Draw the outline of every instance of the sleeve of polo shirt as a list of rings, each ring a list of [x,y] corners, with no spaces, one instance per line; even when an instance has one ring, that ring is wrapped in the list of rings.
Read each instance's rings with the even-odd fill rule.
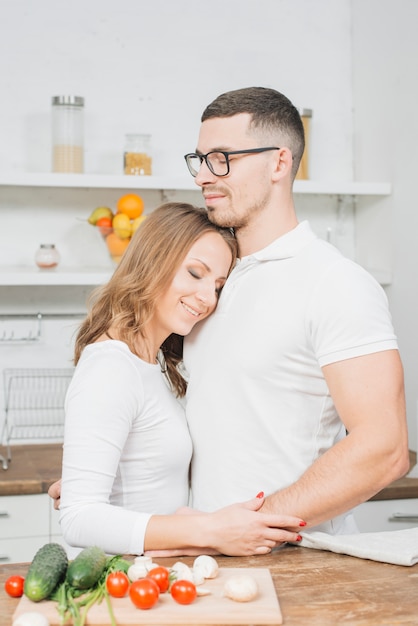
[[[397,340],[394,331],[386,295],[383,289],[375,279],[359,265],[343,257],[331,266],[321,276],[308,309],[307,318],[308,327],[314,351],[321,367],[339,361],[391,349],[397,349]]]

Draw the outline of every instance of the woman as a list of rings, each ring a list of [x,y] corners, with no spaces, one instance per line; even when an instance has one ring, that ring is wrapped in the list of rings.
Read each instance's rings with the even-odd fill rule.
[[[182,356],[182,336],[188,334],[196,323],[210,315],[216,306],[219,293],[236,260],[237,251],[235,239],[229,230],[217,227],[207,220],[206,211],[187,204],[171,203],[157,208],[138,230],[108,284],[95,292],[90,310],[78,333],[75,348],[76,370],[67,394],[60,517],[64,539],[72,546],[98,545],[109,553],[140,554],[147,550],[194,548],[203,550],[209,548],[229,555],[260,554],[270,551],[277,541],[297,541],[297,533],[274,527],[299,527],[300,518],[256,513],[263,499],[256,499],[211,513],[175,514],[188,501],[188,475],[192,446],[183,410],[178,397],[185,395],[186,383],[179,368]]]

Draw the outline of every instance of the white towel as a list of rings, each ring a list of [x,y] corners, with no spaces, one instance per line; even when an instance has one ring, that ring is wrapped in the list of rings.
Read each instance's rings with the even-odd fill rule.
[[[303,538],[299,545],[309,548],[320,549],[367,559],[405,566],[411,566],[418,562],[418,527],[416,528],[393,531],[374,532],[345,535],[330,535],[326,533],[317,531],[301,533]]]

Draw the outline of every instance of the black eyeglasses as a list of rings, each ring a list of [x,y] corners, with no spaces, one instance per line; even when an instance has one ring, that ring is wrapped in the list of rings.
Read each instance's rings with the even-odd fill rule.
[[[196,177],[200,169],[202,163],[205,162],[209,170],[216,176],[220,177],[228,175],[230,171],[230,166],[229,155],[236,155],[255,154],[273,150],[281,150],[277,147],[264,147],[245,150],[227,151],[213,151],[206,154],[192,153],[187,154],[184,156],[189,170],[192,176]]]

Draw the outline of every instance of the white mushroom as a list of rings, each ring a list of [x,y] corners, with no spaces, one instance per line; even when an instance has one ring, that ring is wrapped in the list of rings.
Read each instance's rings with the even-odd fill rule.
[[[141,555],[143,556],[139,556],[135,557],[134,562],[134,564],[138,565],[142,565],[146,566],[152,563],[152,558],[153,557]]]
[[[238,602],[247,602],[252,600],[257,596],[258,588],[256,580],[251,576],[237,574],[239,575],[233,576],[226,580],[223,590],[224,596]]]
[[[177,579],[187,580],[191,582],[195,582],[194,579],[194,575],[192,569],[186,564],[178,560],[170,569]]]
[[[193,576],[193,581],[196,586],[201,585],[205,582],[205,578],[203,573],[202,568],[193,568],[192,572]]]
[[[205,578],[215,578],[218,573],[219,567],[216,559],[211,556],[207,555],[200,555],[194,560],[193,567],[193,571],[199,570],[204,577]]]
[[[17,617],[13,622],[13,626],[50,626],[50,623],[46,616],[38,612],[26,612]]]
[[[197,596],[204,596],[209,595],[212,593],[211,590],[206,587],[202,586],[197,586],[196,588]]]
[[[157,566],[157,564],[153,563],[151,557],[145,556],[139,556],[134,559],[134,564],[129,567],[127,574],[129,578],[132,582],[141,578],[145,578],[148,572],[152,568]]]

